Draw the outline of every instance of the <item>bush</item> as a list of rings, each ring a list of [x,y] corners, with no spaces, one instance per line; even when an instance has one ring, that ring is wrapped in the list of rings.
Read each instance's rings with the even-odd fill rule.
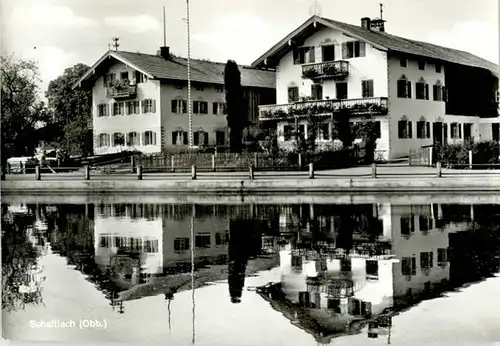
[[[444,167],[451,167],[457,165],[463,165],[463,167],[469,164],[469,152],[471,149],[473,158],[472,163],[475,164],[496,164],[500,163],[499,157],[500,151],[499,143],[495,141],[480,142],[474,143],[468,141],[462,144],[445,145],[441,146],[442,145],[435,146],[435,155],[436,162],[441,162]]]

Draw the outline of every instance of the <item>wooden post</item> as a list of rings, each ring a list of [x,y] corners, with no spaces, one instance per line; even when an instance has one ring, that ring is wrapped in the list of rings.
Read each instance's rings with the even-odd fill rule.
[[[372,178],[377,178],[377,167],[376,163],[372,163]]]
[[[473,159],[472,150],[469,150],[468,154],[469,162],[469,169],[472,170]]]
[[[136,167],[137,178],[138,180],[142,180],[143,178],[143,167],[144,166],[140,165]]]
[[[136,160],[135,156],[131,156],[131,172],[134,173],[135,168],[136,164]]]
[[[85,180],[90,180],[90,167],[89,165],[85,165],[84,170],[84,176]]]
[[[258,153],[256,153],[258,152],[254,153],[254,166],[257,167],[258,167]]]
[[[191,176],[192,180],[196,180],[197,176],[196,167],[197,166],[193,165],[191,167]]]
[[[429,149],[429,167],[432,167],[433,163],[433,149],[435,148],[431,147]]]
[[[212,172],[216,172],[216,159],[215,161],[216,157],[215,154],[212,154]]]
[[[37,180],[41,180],[41,167],[40,165],[36,165],[35,168],[35,179]]]
[[[249,179],[252,180],[254,179],[254,169],[252,165],[250,165],[249,168]]]
[[[441,178],[442,176],[441,166],[441,162],[437,162],[436,166],[437,168],[437,172],[436,176],[437,178]]]
[[[173,153],[171,156],[171,168],[172,172],[175,172],[175,156]]]
[[[310,163],[309,166],[309,179],[314,179],[314,170],[313,163]]]
[[[298,153],[298,163],[299,171],[302,170],[303,165],[302,164],[302,154],[300,153]]]

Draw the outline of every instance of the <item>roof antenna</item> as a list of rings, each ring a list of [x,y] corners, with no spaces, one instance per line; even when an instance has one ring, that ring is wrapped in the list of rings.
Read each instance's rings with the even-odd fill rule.
[[[318,0],[313,0],[313,3],[311,7],[310,8],[310,15],[319,16],[321,16],[321,7],[318,2]]]
[[[383,3],[379,3],[380,9],[380,20],[383,20]]]
[[[112,39],[114,43],[113,44],[112,46],[115,48],[115,51],[118,51],[118,47],[121,45],[117,42],[119,42],[119,38],[117,37],[113,37]]]

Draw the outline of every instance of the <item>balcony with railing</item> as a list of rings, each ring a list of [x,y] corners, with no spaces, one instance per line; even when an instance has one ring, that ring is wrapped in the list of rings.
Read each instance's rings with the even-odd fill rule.
[[[135,85],[129,84],[128,80],[122,80],[118,81],[113,85],[108,86],[107,91],[107,96],[108,98],[119,99],[134,98],[137,94],[137,86]]]
[[[334,61],[332,62],[325,62],[317,63],[302,65],[302,77],[312,79],[314,80],[319,79],[334,79],[339,80],[348,77],[349,73],[349,61]]]
[[[296,118],[306,117],[310,114],[314,116],[330,116],[333,114],[340,114],[344,113],[348,116],[377,115],[386,115],[388,112],[388,101],[386,97],[378,97],[376,98],[348,99],[336,100],[316,100],[297,102],[291,104],[273,105],[267,105],[259,106],[259,120],[263,121],[270,120],[284,120]]]

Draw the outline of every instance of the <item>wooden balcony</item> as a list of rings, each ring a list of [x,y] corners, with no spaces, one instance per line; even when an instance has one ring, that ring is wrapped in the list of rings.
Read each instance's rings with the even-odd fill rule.
[[[340,80],[348,77],[349,73],[349,61],[335,61],[333,62],[325,62],[310,64],[302,65],[302,74],[303,78],[308,78],[313,80],[330,79]]]
[[[314,116],[330,116],[334,114],[344,113],[349,116],[378,115],[386,115],[388,112],[388,101],[386,97],[381,97],[377,98],[348,99],[342,100],[317,100],[300,102],[296,102],[292,104],[276,105],[267,105],[259,106],[259,121],[276,120],[287,120],[297,118],[302,118],[306,117],[310,114]]]
[[[108,87],[107,90],[107,98],[120,99],[134,98],[137,94],[137,86],[135,85],[130,85],[128,86],[120,86]]]

